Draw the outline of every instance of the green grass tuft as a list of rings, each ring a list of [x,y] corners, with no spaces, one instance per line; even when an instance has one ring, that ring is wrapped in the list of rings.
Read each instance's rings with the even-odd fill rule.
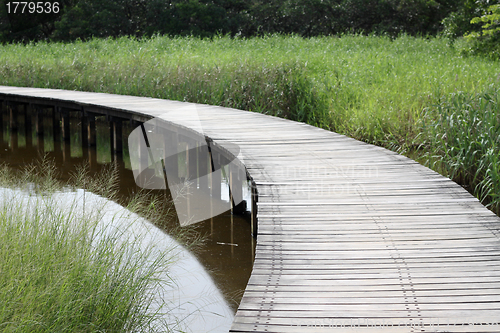
[[[169,309],[161,309],[157,312],[152,312],[156,294],[151,291],[161,283],[170,283],[162,278],[174,259],[168,249],[153,256],[153,248],[141,248],[135,243],[121,238],[121,233],[105,231],[99,221],[107,207],[103,203],[86,210],[81,205],[81,197],[66,193],[65,202],[60,202],[61,191],[69,191],[53,178],[54,166],[45,160],[40,166],[32,166],[19,174],[15,174],[4,165],[0,166],[1,201],[0,206],[0,298],[2,302],[0,309],[0,331],[8,332],[164,332],[169,330],[161,315]],[[76,175],[76,179],[83,182],[93,189],[99,181],[114,176],[111,170],[95,179],[87,179],[84,172]],[[113,186],[102,194],[113,195]]]
[[[459,92],[451,95],[433,108],[432,112],[438,115],[437,119],[431,120],[424,130],[428,139],[428,148],[422,159],[432,168],[439,171],[454,180],[468,188],[470,192],[475,193],[481,201],[498,214],[500,214],[500,89],[492,86],[488,91],[478,94]]]

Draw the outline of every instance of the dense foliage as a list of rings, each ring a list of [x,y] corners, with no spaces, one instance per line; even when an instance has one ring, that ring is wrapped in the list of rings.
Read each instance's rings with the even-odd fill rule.
[[[478,30],[478,27],[474,25],[471,21],[474,17],[480,17],[492,0],[461,0],[462,4],[454,11],[447,16],[442,22],[444,27],[443,34],[447,37],[454,39],[462,36],[467,33]]]
[[[500,4],[490,6],[484,15],[472,19],[470,23],[477,24],[481,24],[481,32],[471,32],[464,37],[471,43],[470,49],[470,53],[484,55],[493,59],[500,59]]]
[[[37,40],[66,40],[87,39],[91,37],[150,36],[154,34],[210,36],[217,34],[225,34],[249,36],[265,33],[295,33],[303,36],[330,35],[348,32],[377,33],[387,33],[394,36],[402,33],[427,35],[437,33],[441,27],[441,22],[448,14],[460,10],[462,3],[470,0],[279,0],[99,0],[58,0],[60,12],[38,14],[20,13],[20,9],[14,14],[11,5],[9,15],[7,4],[11,0],[2,0],[0,7],[0,41]]]

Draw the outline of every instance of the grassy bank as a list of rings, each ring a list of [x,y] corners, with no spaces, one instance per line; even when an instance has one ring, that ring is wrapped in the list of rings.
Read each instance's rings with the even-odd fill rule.
[[[4,45],[0,54],[0,84],[70,89],[147,96],[220,105],[266,113],[305,122],[411,155],[459,181],[468,181],[460,175],[472,172],[463,162],[460,171],[450,169],[451,162],[447,162],[447,145],[440,146],[437,131],[443,122],[444,110],[453,110],[454,101],[462,95],[479,96],[486,93],[494,97],[500,85],[500,63],[476,57],[464,57],[444,39],[434,38],[429,39],[404,36],[394,39],[371,36],[320,37],[307,39],[297,37],[272,36],[264,38],[232,39],[223,37],[210,40],[159,37],[139,41],[126,38],[115,40],[97,40],[67,44]],[[471,185],[471,192],[486,175],[482,170]],[[495,200],[496,190],[491,190],[485,198]],[[479,108],[476,113],[480,120],[486,114]],[[475,193],[481,197],[486,190],[478,189]],[[479,153],[473,153],[474,159],[479,162]]]
[[[472,93],[458,92],[450,95],[438,104],[430,108],[430,112],[438,115],[429,118],[422,131],[423,135],[426,139],[422,148],[415,155],[417,159],[462,185],[477,196],[487,206],[498,214],[500,213],[500,88],[491,87],[482,93]]]
[[[0,296],[2,303],[0,310],[0,330],[7,332],[162,332],[170,331],[162,316],[168,309],[156,308],[153,290],[164,282],[161,277],[171,264],[173,258],[169,251],[159,253],[151,248],[139,248],[135,238],[133,243],[122,237],[122,232],[106,230],[99,221],[109,207],[102,203],[81,205],[95,196],[83,197],[77,193],[63,188],[54,176],[55,169],[46,163],[43,168],[30,167],[23,173],[15,174],[4,165],[0,166]],[[77,175],[75,182],[85,180],[90,187],[103,188],[102,179],[113,179],[113,173],[108,173],[97,181]],[[106,194],[112,194],[112,188],[106,190]],[[127,221],[134,215],[130,214],[126,216]]]

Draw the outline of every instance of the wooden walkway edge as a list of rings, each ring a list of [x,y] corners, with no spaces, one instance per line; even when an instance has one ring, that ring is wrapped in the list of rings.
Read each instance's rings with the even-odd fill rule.
[[[255,263],[252,274],[232,327],[231,332],[483,332],[500,332],[500,219],[460,186],[450,180],[411,160],[393,152],[304,124],[254,113],[206,105],[195,105],[204,134],[222,147],[229,142],[240,146],[243,163],[258,188],[258,232]],[[168,110],[186,107],[186,103],[148,98],[47,89],[23,88],[0,86],[0,100],[96,110],[117,116],[127,114],[138,121],[160,117],[178,126],[189,127],[193,120],[188,117],[169,117]]]

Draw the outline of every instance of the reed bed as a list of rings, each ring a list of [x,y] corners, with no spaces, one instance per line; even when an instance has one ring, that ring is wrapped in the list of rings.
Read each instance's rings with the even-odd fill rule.
[[[71,190],[59,182],[53,165],[43,162],[42,167],[30,166],[21,173],[15,173],[4,165],[0,166],[0,298],[2,302],[0,309],[0,330],[4,332],[166,332],[170,331],[165,315],[169,310],[157,305],[153,291],[169,283],[164,277],[175,258],[169,249],[159,252],[151,248],[138,247],[137,243],[123,238],[121,232],[111,232],[98,223],[107,206],[102,204],[86,210],[81,196],[64,196],[66,202],[61,202],[60,193]],[[84,182],[89,188],[100,189],[102,195],[113,195],[114,172],[107,172],[93,180],[83,173],[75,174],[75,183]],[[141,206],[136,199],[132,206]]]
[[[479,57],[465,57],[460,54],[460,41],[451,44],[444,38],[417,38],[404,35],[394,39],[389,37],[348,35],[337,37],[305,37],[274,35],[260,38],[230,38],[221,36],[210,39],[156,37],[138,40],[133,38],[95,39],[87,42],[63,43],[14,44],[1,46],[0,61],[0,84],[81,90],[154,97],[226,106],[265,113],[304,122],[385,147],[412,156],[460,182],[470,180],[463,174],[475,172],[462,162],[462,171],[448,170],[450,163],[445,162],[448,146],[439,146],[436,132],[430,130],[432,124],[436,125],[443,121],[443,114],[458,96],[480,96],[498,88],[500,84],[500,63]],[[487,203],[495,199],[498,192],[474,185],[476,181],[480,183],[486,174],[482,170],[468,188]],[[477,115],[481,120],[485,113],[478,109]],[[481,105],[473,102],[471,108]]]
[[[437,105],[432,107],[434,113],[438,114],[437,119],[430,120],[423,130],[427,137],[426,148],[420,159],[432,168],[453,179],[473,193],[486,205],[492,210],[498,214],[500,213],[500,89],[493,86],[485,92],[476,94],[461,92],[454,93]]]

